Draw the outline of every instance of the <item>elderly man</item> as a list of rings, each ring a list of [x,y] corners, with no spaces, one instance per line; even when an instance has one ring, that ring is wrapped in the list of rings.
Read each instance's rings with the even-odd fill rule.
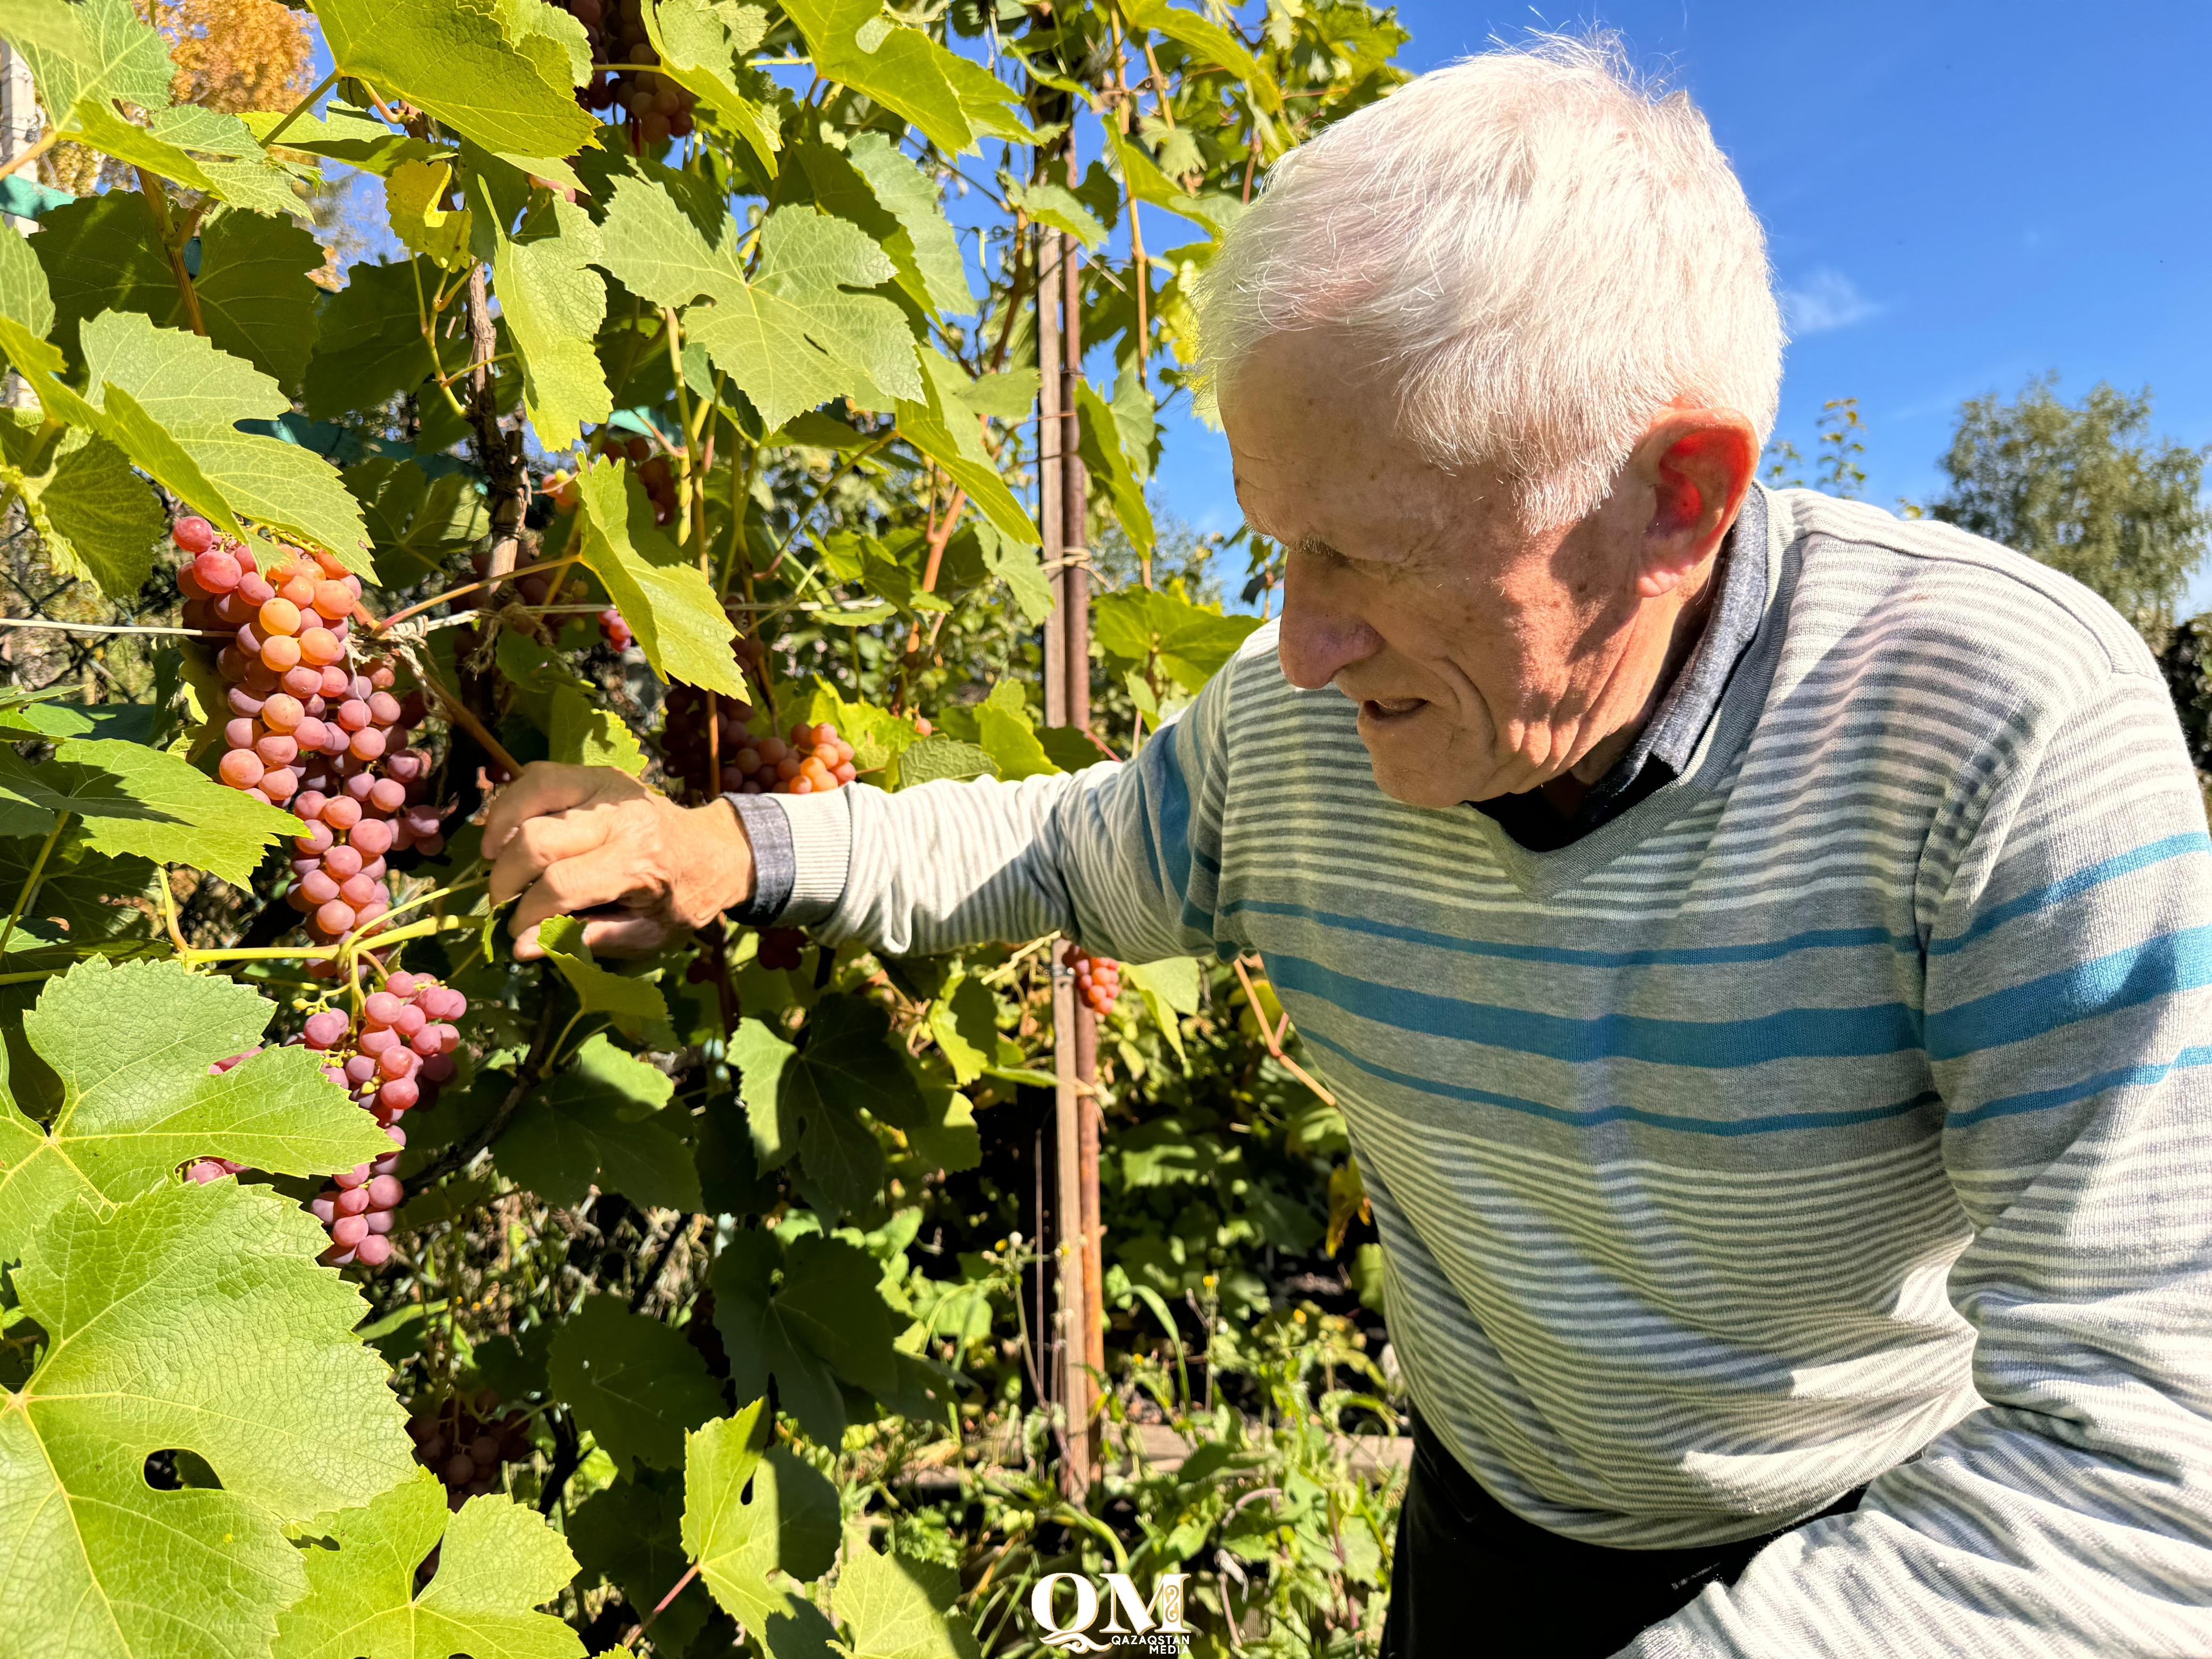
[[[615,775],[536,767],[494,808],[487,839],[520,939],[552,913],[600,907],[587,936],[603,948],[650,945],[720,911],[902,953],[1062,929],[1117,957],[1255,951],[1343,1103],[1383,1241],[1390,1327],[1417,1416],[1385,1651],[1583,1656],[2212,1654],[2212,854],[2197,782],[2151,657],[2124,622],[2069,580],[1950,529],[1753,481],[1776,400],[1781,339],[1759,223],[1687,97],[1645,94],[1599,48],[1553,40],[1427,76],[1293,155],[1220,252],[1201,325],[1246,514],[1289,553],[1285,611],[1129,763],[1048,777],[674,807]]]

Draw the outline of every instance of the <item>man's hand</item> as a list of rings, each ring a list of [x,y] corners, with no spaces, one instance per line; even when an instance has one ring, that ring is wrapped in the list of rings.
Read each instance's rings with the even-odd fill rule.
[[[489,886],[494,903],[522,894],[509,924],[518,960],[541,957],[537,926],[556,915],[580,915],[585,922],[584,941],[595,954],[647,955],[750,896],[755,875],[749,841],[736,814],[725,800],[686,810],[614,769],[533,763],[495,799],[486,821],[483,848],[493,864]]]

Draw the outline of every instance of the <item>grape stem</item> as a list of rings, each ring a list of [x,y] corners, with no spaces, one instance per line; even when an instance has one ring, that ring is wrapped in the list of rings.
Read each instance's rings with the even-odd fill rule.
[[[523,767],[491,733],[474,713],[467,708],[442,683],[411,645],[402,641],[398,647],[398,653],[406,662],[420,684],[432,694],[449,719],[469,732],[492,760],[514,776],[519,776]]]
[[[43,878],[46,865],[72,813],[67,811],[58,811],[54,816],[54,822],[39,852],[3,928],[0,928],[0,956],[3,956],[17,924],[34,899]]]
[[[1290,1031],[1291,1019],[1286,1012],[1278,1028],[1267,1017],[1249,973],[1244,957],[1238,957],[1234,963],[1235,971],[1249,1002],[1270,1056],[1310,1089],[1325,1104],[1334,1107],[1339,1104],[1334,1095],[1284,1052],[1281,1041]]]
[[[264,148],[274,145],[283,132],[311,109],[316,100],[332,88],[340,77],[340,72],[335,71],[306,94],[262,141]]]
[[[374,626],[380,635],[397,624],[423,611],[468,594],[495,587],[501,583],[581,562],[583,555],[574,555],[515,568],[502,574],[495,574],[447,591],[417,602],[388,616]]]
[[[623,1644],[625,1649],[631,1649],[659,1615],[693,1580],[700,1571],[700,1565],[695,1562],[640,1624],[625,1637]]]

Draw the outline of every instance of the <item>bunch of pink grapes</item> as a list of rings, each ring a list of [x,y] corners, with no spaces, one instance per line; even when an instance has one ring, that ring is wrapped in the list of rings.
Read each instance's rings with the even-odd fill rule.
[[[434,1105],[440,1087],[453,1077],[460,1038],[457,1023],[468,1012],[466,996],[432,976],[395,970],[362,1002],[358,1023],[340,1008],[325,1009],[309,1016],[301,1036],[307,1047],[326,1056],[325,1075],[346,1089],[395,1143],[392,1152],[333,1176],[331,1187],[311,1202],[309,1208],[331,1232],[331,1243],[322,1260],[337,1267],[356,1261],[369,1267],[380,1267],[391,1257],[389,1234],[404,1190],[397,1173],[398,1150],[406,1142],[400,1120],[410,1111]]]
[[[414,848],[433,856],[443,848],[443,809],[427,799],[432,762],[424,750],[400,746],[425,711],[419,692],[395,697],[392,669],[361,661],[350,639],[362,583],[330,554],[298,555],[264,574],[251,550],[197,516],[178,520],[173,538],[189,560],[179,572],[188,627],[234,632],[216,660],[228,686],[219,775],[223,782],[263,801],[288,805],[306,826],[296,840],[289,902],[305,916],[310,935],[325,944],[374,923],[388,908],[386,854]],[[318,961],[309,970],[329,977],[336,963]]]

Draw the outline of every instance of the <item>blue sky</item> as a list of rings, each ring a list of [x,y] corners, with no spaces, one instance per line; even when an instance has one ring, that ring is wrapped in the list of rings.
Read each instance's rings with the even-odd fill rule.
[[[2058,370],[2063,395],[2077,396],[2100,380],[2154,389],[2160,431],[2196,445],[2212,441],[2212,216],[2205,210],[2212,109],[2202,77],[2212,54],[2212,8],[2187,0],[2087,8],[2037,1],[1826,5],[1627,0],[1571,11],[1415,0],[1398,9],[1413,38],[1401,60],[1419,71],[1535,27],[1601,23],[1622,32],[1638,64],[1664,71],[1701,104],[1766,227],[1778,284],[1795,318],[1778,430],[1807,453],[1823,400],[1856,395],[1868,426],[1868,495],[1881,503],[1941,493],[1936,459],[1947,447],[1960,401],[1984,392],[2015,392],[2033,374]],[[1201,530],[1238,524],[1223,441],[1185,417],[1170,435],[1157,489],[1165,504]],[[2197,606],[2212,606],[2212,574],[2197,582]]]

